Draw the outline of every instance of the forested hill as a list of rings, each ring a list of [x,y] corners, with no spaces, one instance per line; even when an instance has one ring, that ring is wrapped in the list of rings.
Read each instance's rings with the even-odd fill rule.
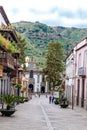
[[[48,26],[45,24],[37,22],[33,23],[32,22],[20,21],[22,22],[13,23],[13,25],[16,29],[16,31],[20,33],[23,37],[24,38],[25,38],[27,46],[27,50],[25,52],[26,57],[27,55],[29,56],[33,55],[36,59],[36,60],[40,66],[41,67],[43,67],[43,65],[45,61],[45,53],[47,46],[47,45],[51,40],[55,40],[59,41],[62,45],[65,51],[68,52],[74,45],[82,40],[86,37],[87,37],[87,28],[77,28],[71,27],[71,28],[59,26]]]

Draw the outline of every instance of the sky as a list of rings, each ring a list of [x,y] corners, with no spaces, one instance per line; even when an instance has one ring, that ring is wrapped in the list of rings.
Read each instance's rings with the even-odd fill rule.
[[[3,6],[4,9],[8,17],[8,18],[11,23],[23,21],[35,22],[37,21],[41,23],[47,24],[49,26],[55,26],[72,27],[83,28],[87,28],[87,0],[0,0],[0,6]]]

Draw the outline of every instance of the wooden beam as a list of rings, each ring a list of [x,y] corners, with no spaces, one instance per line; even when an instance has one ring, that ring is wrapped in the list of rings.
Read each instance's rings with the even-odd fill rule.
[[[7,25],[10,25],[10,22],[2,6],[0,6],[0,12],[5,21]]]

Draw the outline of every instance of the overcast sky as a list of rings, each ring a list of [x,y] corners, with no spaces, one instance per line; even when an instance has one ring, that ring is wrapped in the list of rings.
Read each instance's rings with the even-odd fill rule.
[[[0,0],[0,5],[3,6],[6,13],[11,23],[15,22],[24,21],[28,21],[32,22],[39,21],[39,22],[44,23],[50,26],[59,26],[70,27],[74,27],[87,28],[87,0]]]

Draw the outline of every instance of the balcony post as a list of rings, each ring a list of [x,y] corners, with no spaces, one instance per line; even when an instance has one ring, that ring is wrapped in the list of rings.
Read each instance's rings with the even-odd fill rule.
[[[18,53],[14,53],[14,57],[16,60],[16,77],[17,81],[16,79],[16,84],[18,84],[18,78],[19,80],[18,71],[18,67],[17,62],[18,64],[19,53],[17,52]],[[19,95],[19,87],[17,91],[18,97]]]

